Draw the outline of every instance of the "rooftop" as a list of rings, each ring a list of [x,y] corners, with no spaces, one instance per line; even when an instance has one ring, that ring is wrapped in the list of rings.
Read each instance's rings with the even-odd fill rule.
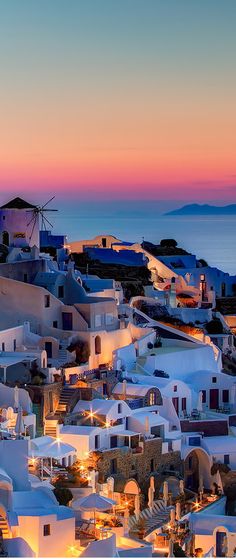
[[[36,209],[36,206],[31,204],[28,202],[19,197],[16,197],[0,207],[0,209]]]

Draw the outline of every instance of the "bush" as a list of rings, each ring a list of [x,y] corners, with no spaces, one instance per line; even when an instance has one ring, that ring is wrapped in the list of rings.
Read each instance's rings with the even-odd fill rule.
[[[201,258],[201,259],[198,260],[198,265],[199,263],[200,267],[208,267],[208,262],[207,264],[206,260]]]
[[[172,239],[162,239],[160,242],[160,246],[163,247],[167,247],[167,248],[171,247],[172,248],[176,248],[178,244],[176,240]]]
[[[181,546],[177,543],[174,543],[174,547],[173,551],[174,557],[187,557]]]
[[[208,333],[211,334],[222,334],[224,330],[223,331],[223,326],[220,320],[216,318],[208,322],[205,327]]]
[[[69,488],[65,487],[56,486],[54,490],[54,495],[56,496],[57,500],[61,506],[62,505],[67,506],[70,501],[72,500],[73,496],[73,495]]]
[[[90,351],[89,344],[85,341],[79,340],[72,344],[66,349],[71,352],[75,351],[76,357],[76,364],[81,365],[87,363],[90,355]]]

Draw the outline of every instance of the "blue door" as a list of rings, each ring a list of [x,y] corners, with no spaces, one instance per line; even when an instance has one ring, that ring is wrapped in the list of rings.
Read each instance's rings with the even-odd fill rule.
[[[227,537],[225,532],[216,532],[216,556],[219,557],[226,557]]]

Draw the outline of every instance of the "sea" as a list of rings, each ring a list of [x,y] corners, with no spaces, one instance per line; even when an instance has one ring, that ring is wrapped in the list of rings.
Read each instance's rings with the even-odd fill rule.
[[[194,254],[199,258],[204,258],[209,264],[233,275],[236,274],[236,216],[168,216],[163,213],[163,206],[156,201],[134,200],[111,200],[67,201],[60,200],[52,204],[58,208],[58,212],[45,214],[54,225],[52,232],[56,234],[67,234],[69,242],[81,239],[89,239],[99,234],[112,234],[123,241],[142,242],[143,239],[157,244],[162,238],[173,238],[177,241],[179,246]]]

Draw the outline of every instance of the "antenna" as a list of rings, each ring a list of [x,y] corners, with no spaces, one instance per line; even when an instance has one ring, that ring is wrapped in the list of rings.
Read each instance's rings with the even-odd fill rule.
[[[56,197],[54,196],[48,200],[45,204],[41,206],[37,206],[32,210],[26,210],[32,212],[33,210],[33,215],[27,226],[28,228],[32,223],[31,232],[29,238],[31,240],[33,235],[36,224],[39,215],[40,218],[41,216],[41,229],[46,231],[47,229],[46,224],[47,224],[52,228],[53,228],[53,224],[48,220],[44,214],[46,213],[44,212],[54,212],[58,211],[57,209],[53,209],[47,208],[45,207]]]

